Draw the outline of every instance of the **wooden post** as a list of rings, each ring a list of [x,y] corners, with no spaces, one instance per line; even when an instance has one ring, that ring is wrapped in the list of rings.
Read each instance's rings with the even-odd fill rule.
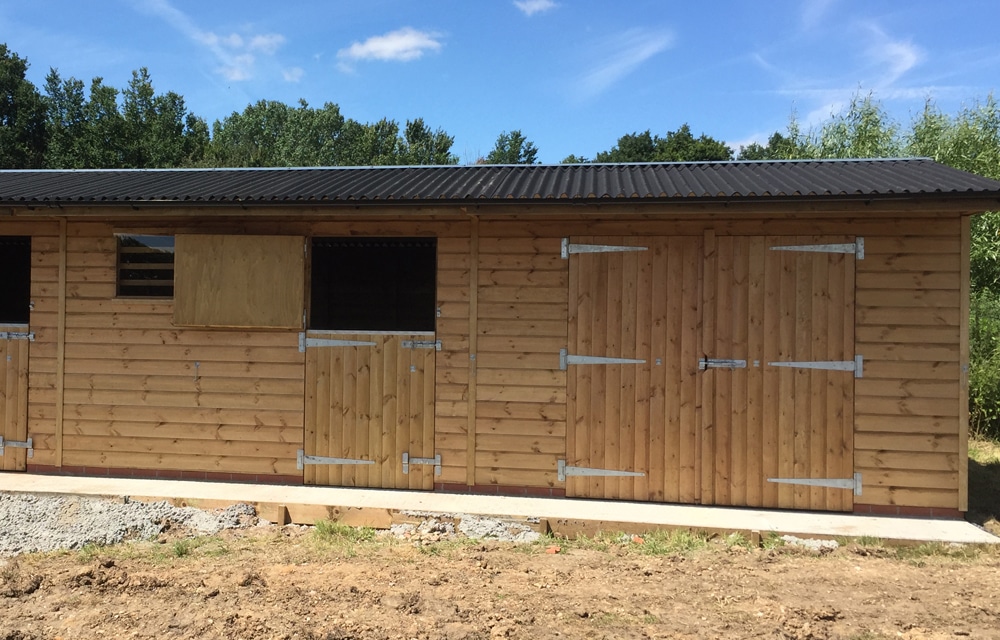
[[[701,426],[700,437],[695,440],[696,454],[695,480],[696,484],[695,498],[700,504],[714,504],[714,422],[715,373],[711,368],[701,372],[702,383],[699,387],[700,393],[696,406],[701,415],[696,417]],[[698,353],[705,356],[720,357],[714,353],[716,336],[715,326],[716,316],[716,286],[717,254],[715,230],[709,228],[704,235],[702,270],[702,321],[701,342]]]
[[[958,454],[959,459],[958,496],[958,510],[964,512],[968,510],[968,448],[969,426],[969,366],[970,362],[969,343],[970,301],[970,246],[971,216],[961,216],[960,313],[959,320],[960,350],[959,361],[960,371],[958,401]]]
[[[467,485],[473,487],[476,483],[476,460],[477,380],[478,325],[478,297],[479,249],[479,218],[473,215],[470,220],[469,330],[469,377],[467,397],[468,406],[467,419]]]
[[[62,217],[59,221],[59,253],[58,294],[56,364],[56,378],[55,457],[55,466],[60,468],[63,464],[64,434],[65,357],[66,313],[67,274],[67,219]]]

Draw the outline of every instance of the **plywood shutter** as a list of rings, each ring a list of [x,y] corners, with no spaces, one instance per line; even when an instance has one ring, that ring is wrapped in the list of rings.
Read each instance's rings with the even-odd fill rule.
[[[247,328],[301,329],[303,320],[304,280],[304,238],[297,236],[190,235],[177,235],[175,246],[175,290],[174,325],[181,326]]]

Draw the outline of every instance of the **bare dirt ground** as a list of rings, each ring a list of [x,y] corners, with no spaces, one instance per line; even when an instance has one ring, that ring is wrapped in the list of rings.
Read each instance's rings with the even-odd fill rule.
[[[356,639],[619,638],[728,638],[853,639],[1000,638],[1000,549],[932,546],[893,550],[870,540],[822,553],[791,546],[752,548],[739,538],[706,540],[683,533],[514,544],[465,540],[421,543],[340,530],[320,532],[311,528],[270,526],[190,539],[170,530],[156,541],[0,559],[0,640],[95,638]]]

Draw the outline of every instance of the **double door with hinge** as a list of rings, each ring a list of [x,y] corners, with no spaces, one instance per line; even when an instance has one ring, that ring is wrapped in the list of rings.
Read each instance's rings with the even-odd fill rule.
[[[25,325],[0,326],[0,471],[25,471],[27,460],[33,452],[31,439],[27,437],[28,365],[30,340],[32,336]]]
[[[431,490],[436,472],[440,474],[440,459],[434,455],[434,393],[436,342],[431,334],[348,334],[310,331],[299,340],[306,355],[306,397],[304,447],[297,458],[306,484],[341,486]]]
[[[559,469],[571,496],[708,504],[850,511],[860,484],[853,472],[853,397],[855,376],[862,375],[862,361],[854,352],[854,263],[862,254],[862,239],[840,237],[716,236],[710,232],[701,236],[572,238],[564,242],[564,257],[570,261],[569,342],[560,362],[569,371],[567,454]]]

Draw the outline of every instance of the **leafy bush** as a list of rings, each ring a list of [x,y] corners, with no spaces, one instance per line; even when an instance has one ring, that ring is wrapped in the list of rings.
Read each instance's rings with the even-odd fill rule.
[[[1000,441],[1000,294],[987,290],[973,292],[970,309],[970,369],[969,374],[970,430],[975,437]]]

